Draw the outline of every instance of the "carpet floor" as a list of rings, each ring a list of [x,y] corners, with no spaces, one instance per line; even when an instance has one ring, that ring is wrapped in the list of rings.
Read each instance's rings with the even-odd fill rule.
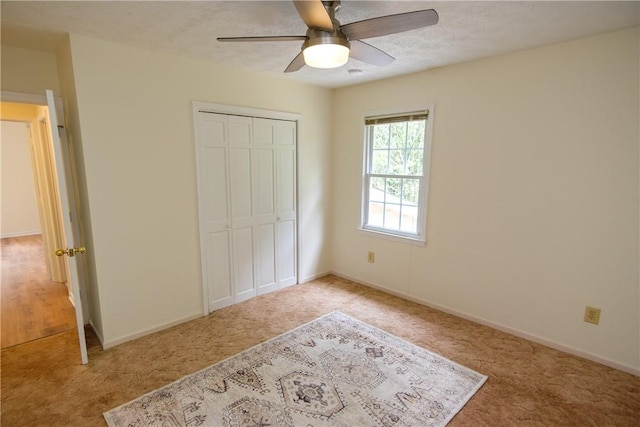
[[[78,365],[77,334],[71,331],[1,350],[1,422],[6,426],[106,426],[102,413],[334,310],[340,311],[486,375],[490,377],[480,390],[452,420],[450,426],[499,426],[520,425],[543,426],[575,425],[580,426],[638,426],[640,418],[640,378],[605,366],[563,353],[529,341],[428,308],[334,276],[328,276],[300,286],[295,286],[219,310],[207,316],[103,351],[95,337],[88,333],[89,365]]]

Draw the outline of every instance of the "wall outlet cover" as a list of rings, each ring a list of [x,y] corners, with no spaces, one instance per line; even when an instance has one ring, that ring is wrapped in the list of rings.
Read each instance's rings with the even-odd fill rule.
[[[586,306],[584,316],[584,321],[590,323],[597,325],[599,324],[601,310],[602,309],[589,306]]]

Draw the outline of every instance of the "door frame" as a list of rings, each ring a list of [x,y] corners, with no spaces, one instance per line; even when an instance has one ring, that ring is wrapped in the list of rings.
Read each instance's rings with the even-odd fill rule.
[[[77,329],[80,343],[81,360],[84,365],[88,362],[85,333],[84,332],[84,319],[88,317],[88,307],[86,299],[84,256],[76,258],[76,265],[78,272],[77,283],[71,283],[70,296],[70,300],[75,307],[76,311]],[[0,91],[0,101],[23,104],[29,104],[47,107],[49,106],[46,94],[41,95],[35,94],[4,91]],[[58,179],[58,186],[64,185],[70,202],[70,207],[76,211],[70,213],[79,229],[77,205],[75,186],[69,189],[67,184],[68,180],[62,180]],[[66,125],[62,98],[58,96],[54,96],[55,111],[49,113],[50,118],[54,114],[58,121],[57,125],[62,127],[64,133],[66,133]],[[69,151],[62,149],[60,154],[66,157],[66,159],[59,159],[62,163],[70,164]],[[72,170],[64,170],[71,182],[76,183],[77,179]],[[58,162],[56,159],[56,149],[55,142],[51,141],[54,150],[51,152],[52,160],[57,168]],[[66,134],[64,138],[59,138],[60,148],[63,148],[62,144],[68,141]],[[67,271],[70,272],[69,258],[64,257]],[[52,133],[59,129],[53,129],[52,123],[48,123]],[[75,292],[74,286],[77,286],[77,295]],[[72,279],[67,277],[68,281]]]
[[[295,177],[296,185],[296,283],[299,283],[300,267],[300,244],[301,238],[300,233],[299,210],[299,185],[297,185],[299,180],[299,145],[300,129],[302,122],[302,114],[255,108],[213,103],[198,101],[192,101],[193,134],[192,137],[197,151],[196,137],[198,122],[198,113],[202,112],[227,115],[232,115],[270,119],[291,121],[296,123],[296,157],[295,159],[296,171]],[[201,266],[200,272],[203,296],[203,316],[210,315],[209,306],[208,287],[203,273],[204,259],[204,249],[200,242]],[[203,227],[201,221],[203,214],[200,210],[200,202],[199,207],[198,233],[199,237]],[[198,185],[197,194],[200,201],[200,189]]]

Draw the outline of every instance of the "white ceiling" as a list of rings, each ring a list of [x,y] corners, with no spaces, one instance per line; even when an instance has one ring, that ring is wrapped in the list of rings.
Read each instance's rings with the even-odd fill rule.
[[[441,18],[437,25],[404,33],[369,39],[365,41],[397,58],[392,64],[381,68],[351,59],[346,66],[331,70],[321,70],[304,67],[298,72],[286,74],[282,72],[300,50],[301,42],[219,43],[215,37],[270,35],[305,35],[306,28],[291,1],[43,1],[11,1],[1,0],[1,42],[11,45],[54,51],[68,33],[75,33],[128,44],[202,58],[236,67],[325,87],[339,87],[507,53],[640,25],[640,1],[578,1],[566,2],[546,1],[524,2],[452,1],[372,1],[344,0],[336,18],[343,24],[384,15],[424,9],[435,9]]]

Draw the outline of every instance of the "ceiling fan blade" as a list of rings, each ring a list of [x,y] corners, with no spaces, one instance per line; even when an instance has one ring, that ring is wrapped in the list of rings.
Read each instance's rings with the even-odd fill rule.
[[[307,26],[310,28],[328,31],[333,31],[333,23],[321,0],[292,0],[300,16]]]
[[[382,36],[424,27],[437,24],[439,18],[437,12],[431,8],[427,10],[415,11],[373,18],[348,24],[342,25],[340,29],[348,38],[349,40],[360,39]]]
[[[303,41],[308,38],[305,36],[258,36],[254,37],[221,37],[217,38],[217,41],[226,42],[268,42],[275,41],[273,42],[284,41]]]
[[[292,60],[292,61],[287,67],[284,71],[285,73],[294,72],[300,70],[305,64],[305,63],[302,51]]]
[[[368,63],[378,66],[386,66],[396,59],[383,51],[377,48],[359,40],[353,40],[349,42],[351,43],[350,57]]]

